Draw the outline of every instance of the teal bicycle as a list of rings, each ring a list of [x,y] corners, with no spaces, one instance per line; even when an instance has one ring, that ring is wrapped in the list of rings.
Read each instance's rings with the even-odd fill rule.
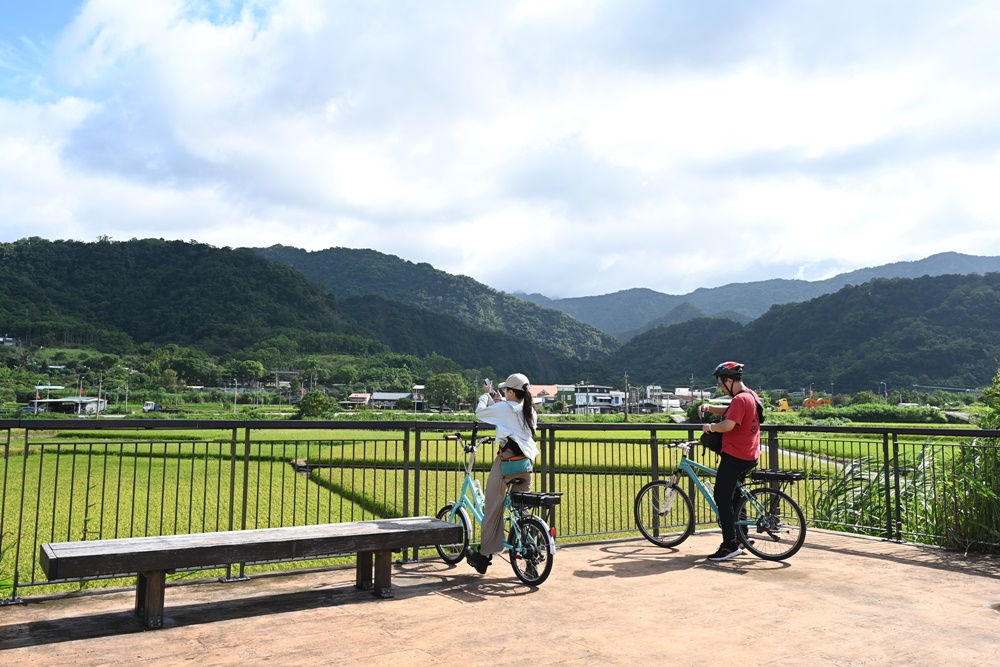
[[[659,547],[675,547],[695,532],[695,513],[691,497],[679,486],[686,475],[718,517],[718,510],[710,485],[699,476],[699,472],[711,477],[715,476],[716,470],[688,458],[687,454],[698,441],[680,443],[661,443],[665,447],[681,449],[682,455],[678,466],[668,478],[649,482],[641,488],[636,497],[634,507],[635,519],[639,530],[646,539]],[[798,504],[787,494],[770,486],[748,487],[741,480],[736,493],[743,497],[735,511],[736,535],[743,548],[761,558],[768,560],[782,560],[791,557],[803,546],[806,534],[805,518]],[[751,481],[763,484],[776,483],[780,485],[801,479],[801,473],[778,471],[755,471],[750,474]]]
[[[542,518],[532,513],[533,508],[551,508],[559,504],[561,493],[510,492],[509,485],[504,500],[504,519],[508,534],[503,546],[508,550],[509,561],[517,578],[526,585],[537,586],[544,582],[551,572],[556,548],[554,539],[555,533]],[[479,482],[472,474],[477,451],[481,446],[493,444],[496,440],[491,436],[476,440],[474,429],[472,439],[462,445],[466,455],[465,476],[458,500],[450,502],[438,511],[437,518],[463,527],[462,540],[456,543],[435,545],[438,553],[446,563],[456,564],[463,560],[472,535],[472,519],[481,525],[485,506],[485,498]],[[443,439],[461,441],[461,436],[456,433]]]

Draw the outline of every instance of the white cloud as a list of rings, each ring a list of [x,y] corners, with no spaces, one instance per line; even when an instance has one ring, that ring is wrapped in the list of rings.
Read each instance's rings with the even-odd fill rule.
[[[153,237],[193,239],[221,246],[367,247],[467,275],[501,289],[571,296],[643,287],[679,294],[703,286],[780,277],[824,278],[832,271],[916,259],[944,250],[1000,256],[999,203],[990,191],[1000,169],[997,74],[1000,15],[990,4],[920,2],[849,6],[840,3],[738,2],[696,6],[680,2],[569,0],[473,3],[367,3],[308,1],[89,0],[38,70],[37,99],[0,99],[0,205],[5,213],[3,241],[31,235],[50,238]]]

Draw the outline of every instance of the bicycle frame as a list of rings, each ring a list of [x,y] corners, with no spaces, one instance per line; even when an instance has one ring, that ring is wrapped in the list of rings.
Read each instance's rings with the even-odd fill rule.
[[[703,472],[714,478],[717,474],[717,470],[689,458],[686,454],[694,443],[685,443],[681,444],[666,444],[662,446],[680,448],[682,452],[680,462],[670,477],[672,486],[678,484],[680,480],[680,473],[687,474],[708,504],[715,516],[718,517],[718,508],[712,492],[704,482],[698,476],[697,472]],[[765,509],[753,495],[747,491],[745,483],[737,482],[737,490],[756,511],[764,513]],[[733,523],[737,526],[752,526],[756,523],[751,520],[737,520]]]

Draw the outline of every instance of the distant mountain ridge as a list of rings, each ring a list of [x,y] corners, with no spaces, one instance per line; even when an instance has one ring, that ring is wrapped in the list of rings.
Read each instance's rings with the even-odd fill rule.
[[[875,279],[803,302],[778,305],[744,326],[721,318],[702,318],[646,331],[624,344],[608,363],[619,372],[627,372],[634,383],[655,382],[670,386],[684,386],[691,377],[710,386],[710,371],[722,359],[737,359],[746,364],[750,387],[799,389],[815,384],[817,390],[842,392],[875,391],[883,381],[891,389],[933,385],[961,388],[986,387],[996,374],[1000,352],[1000,271],[978,275],[947,274],[935,277]]]
[[[877,278],[916,278],[927,276],[984,274],[1000,271],[1000,257],[973,256],[954,252],[943,252],[920,260],[899,262],[847,272],[821,281],[777,279],[746,283],[735,283],[713,288],[701,288],[684,295],[669,295],[645,288],[635,288],[597,296],[551,299],[540,294],[516,294],[521,298],[561,311],[623,340],[661,324],[674,324],[678,318],[669,316],[672,311],[685,304],[694,308],[686,313],[692,316],[725,317],[746,323],[761,316],[773,305],[804,302],[817,297],[835,292],[848,285],[858,285]]]

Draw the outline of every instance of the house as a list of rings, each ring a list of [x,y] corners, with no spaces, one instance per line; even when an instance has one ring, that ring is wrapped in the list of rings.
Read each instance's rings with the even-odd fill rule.
[[[36,413],[57,413],[83,415],[88,414],[93,415],[106,412],[107,406],[107,400],[102,398],[81,396],[73,397],[46,399],[38,399],[29,401],[28,407]]]
[[[714,394],[714,388],[711,390],[704,390],[692,388],[681,387],[674,390],[674,398],[678,399],[680,407],[684,408],[699,400],[708,400],[712,398]]]
[[[412,392],[411,397],[414,404],[414,411],[423,411],[426,407],[425,400],[425,385],[415,384],[412,388]]]
[[[575,385],[573,411],[578,414],[606,414],[620,412],[624,406],[625,392],[614,390],[609,386],[580,384]]]
[[[364,393],[353,393],[350,394],[346,403],[345,407],[349,409],[356,409],[359,407],[367,407],[372,394]]]
[[[398,401],[402,398],[409,398],[412,394],[404,392],[373,392],[367,405],[372,409],[395,409]]]
[[[640,413],[650,413],[683,412],[680,399],[675,395],[663,391],[661,387],[656,385],[648,385],[644,387],[633,387],[636,411]]]
[[[557,389],[556,393],[557,397],[557,401],[562,402],[567,409],[571,409],[575,403],[575,385],[568,385],[560,384],[556,385]]]
[[[530,389],[533,399],[533,403],[536,408],[542,408],[551,407],[558,399],[558,385],[531,385]]]

